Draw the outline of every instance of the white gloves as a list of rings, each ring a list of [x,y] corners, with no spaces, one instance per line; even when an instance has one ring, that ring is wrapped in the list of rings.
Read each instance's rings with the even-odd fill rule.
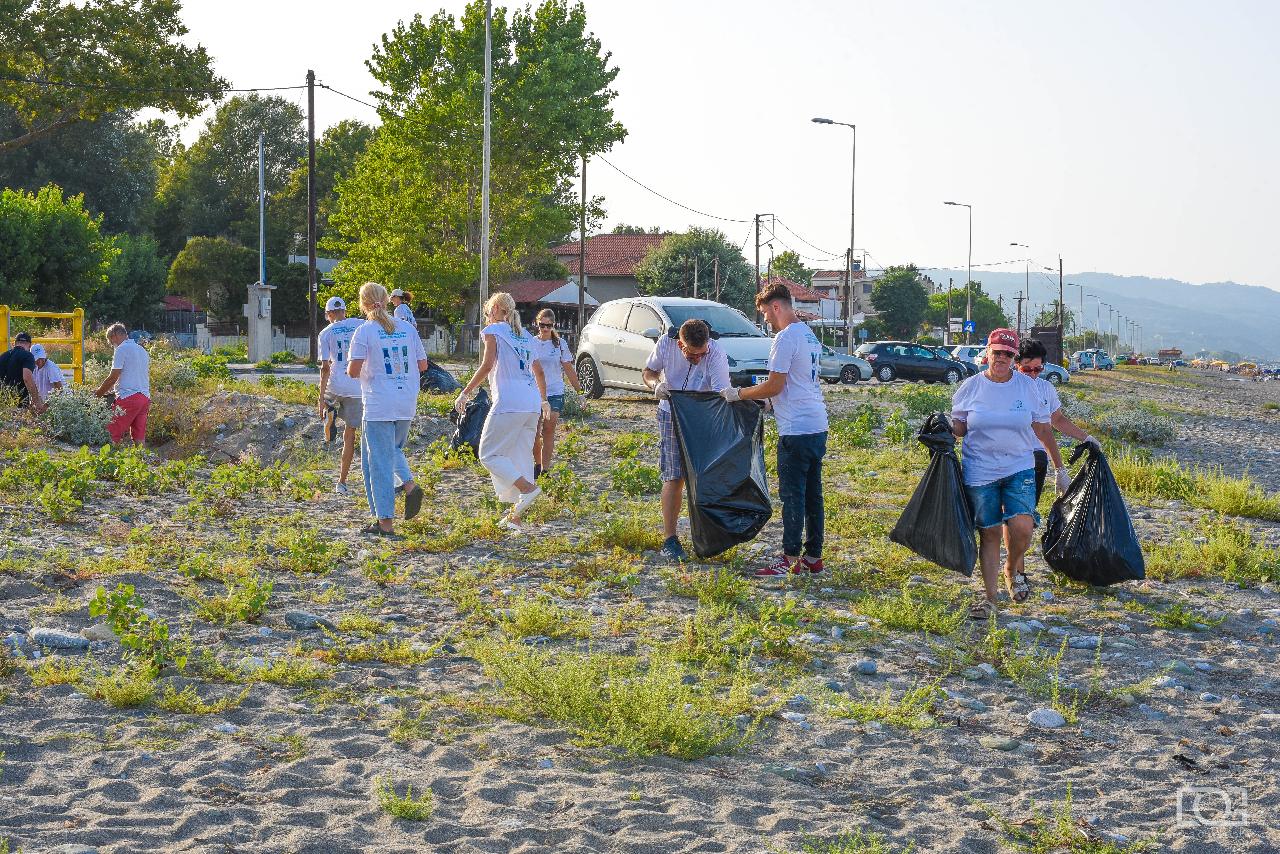
[[[454,403],[454,409],[461,415],[465,414],[466,407],[471,397],[470,393],[464,389],[459,394]]]
[[[545,420],[549,420],[552,414],[552,410],[549,401],[543,400],[541,404],[541,417]]]
[[[1096,438],[1091,435],[1087,435],[1082,441],[1082,444],[1092,446],[1095,450],[1100,451],[1102,450],[1101,444]]]
[[[1059,497],[1065,494],[1070,484],[1071,478],[1069,468],[1065,467],[1055,468],[1056,489],[1056,493]]]
[[[670,399],[670,386],[664,379],[655,385],[653,391],[655,397],[660,400]]]
[[[728,402],[736,402],[740,400],[740,390],[736,387],[731,385],[721,392],[721,396]]]

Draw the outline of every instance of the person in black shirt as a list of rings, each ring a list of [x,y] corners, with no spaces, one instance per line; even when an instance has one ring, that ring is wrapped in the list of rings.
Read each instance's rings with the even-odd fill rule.
[[[35,360],[30,351],[32,344],[30,333],[21,332],[16,336],[14,347],[0,356],[0,383],[17,390],[21,403],[29,403],[34,412],[42,412],[46,407],[41,401],[34,378]]]

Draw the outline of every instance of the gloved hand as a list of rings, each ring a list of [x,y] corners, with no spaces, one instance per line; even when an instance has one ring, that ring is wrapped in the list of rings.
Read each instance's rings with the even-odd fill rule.
[[[471,394],[464,389],[459,394],[454,403],[454,409],[461,415],[465,414],[466,407],[471,398]]]
[[[1089,446],[1100,452],[1102,449],[1100,442],[1096,438],[1091,435],[1087,435],[1082,441],[1082,444]]]
[[[545,420],[549,420],[552,414],[551,404],[547,400],[543,400],[541,404],[541,417]]]
[[[1064,466],[1055,469],[1056,489],[1056,493],[1059,497],[1065,494],[1070,484],[1071,478],[1069,469]]]
[[[317,412],[319,417],[322,418],[325,416],[326,406],[326,402],[323,397],[319,401],[317,407]]]
[[[655,385],[653,391],[655,397],[660,400],[670,399],[670,386],[664,379]]]
[[[721,396],[728,402],[736,402],[740,400],[740,390],[735,386],[732,385],[721,392]]]

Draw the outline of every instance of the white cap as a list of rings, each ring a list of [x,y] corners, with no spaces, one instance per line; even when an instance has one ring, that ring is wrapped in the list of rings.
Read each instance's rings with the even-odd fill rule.
[[[326,311],[346,310],[346,305],[344,301],[341,297],[335,296],[328,299],[325,308]]]
[[[391,291],[390,294],[392,296],[402,297],[406,294],[402,289],[396,288]]]
[[[37,359],[48,357],[44,348],[41,344],[34,344],[31,348],[30,352],[33,357]]]

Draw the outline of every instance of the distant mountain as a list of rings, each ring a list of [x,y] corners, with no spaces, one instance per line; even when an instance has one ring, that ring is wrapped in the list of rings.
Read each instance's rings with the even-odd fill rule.
[[[1085,293],[1083,317],[1084,326],[1092,329],[1098,318],[1097,301],[1086,296],[1093,293],[1127,317],[1143,324],[1144,349],[1152,353],[1160,340],[1165,347],[1177,347],[1192,355],[1198,350],[1233,351],[1255,359],[1280,360],[1280,292],[1264,287],[1227,282],[1196,285],[1176,280],[1089,272],[1066,274],[1063,281],[1083,285]],[[974,277],[992,297],[1002,296],[1010,318],[1016,316],[1014,297],[1024,288],[1025,272],[975,272]],[[1038,304],[1058,298],[1057,274],[1032,272],[1030,278],[1031,301]],[[959,288],[965,279],[965,270],[932,270],[927,273],[935,282],[945,283],[950,276]],[[1065,286],[1066,306],[1079,315],[1080,299],[1076,287]],[[1100,311],[1103,327],[1108,321],[1108,312],[1104,306]]]

